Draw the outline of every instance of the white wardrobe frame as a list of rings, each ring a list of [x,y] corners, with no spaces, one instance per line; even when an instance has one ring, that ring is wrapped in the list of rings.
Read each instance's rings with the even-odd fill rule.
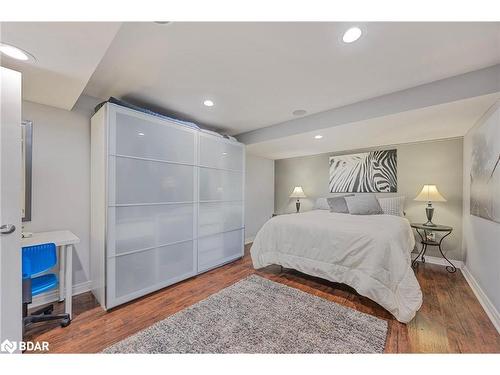
[[[92,117],[91,126],[91,231],[90,252],[92,291],[98,301],[104,309],[109,309],[140,297],[178,282],[235,260],[241,258],[244,252],[244,223],[245,209],[244,205],[245,167],[245,153],[243,144],[214,135],[158,117],[113,104],[107,103]],[[193,201],[165,203],[174,205],[193,204],[193,235],[191,240],[180,241],[156,246],[149,249],[135,250],[131,252],[150,251],[158,248],[170,246],[185,242],[192,241],[193,245],[193,266],[191,271],[121,297],[110,296],[109,290],[116,294],[116,255],[107,243],[115,240],[114,228],[108,224],[110,212],[109,207],[109,194],[115,190],[115,182],[114,163],[109,162],[114,153],[115,163],[117,157],[123,157],[148,161],[172,164],[191,165],[187,163],[119,155],[110,151],[116,150],[115,140],[110,137],[110,129],[116,126],[116,113],[124,113],[146,121],[174,127],[180,130],[192,133],[194,137],[193,160]],[[200,141],[201,137],[211,138],[222,144],[228,144],[242,148],[242,171],[232,171],[241,174],[241,181],[242,227],[238,229],[232,229],[227,232],[241,231],[241,253],[221,259],[219,263],[201,270],[198,263],[198,223],[200,204],[200,168],[206,168],[227,171],[232,170],[203,165],[200,160]],[[219,232],[211,235],[223,234],[227,233]],[[113,263],[107,258],[114,258]],[[126,252],[117,255],[123,256]],[[216,203],[221,201],[210,201]]]

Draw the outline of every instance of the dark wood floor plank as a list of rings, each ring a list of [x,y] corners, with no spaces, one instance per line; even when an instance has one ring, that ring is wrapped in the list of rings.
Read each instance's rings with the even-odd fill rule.
[[[397,321],[383,308],[369,299],[359,295],[350,287],[299,273],[293,270],[282,270],[277,266],[270,266],[260,270],[253,269],[247,246],[245,257],[239,260],[164,289],[106,312],[102,310],[90,292],[76,296],[73,300],[74,319],[69,327],[62,328],[56,323],[41,323],[29,328],[25,340],[49,341],[50,352],[73,353],[95,353],[189,306],[194,304],[252,274],[256,274],[368,314],[387,320],[388,332],[385,353],[404,353],[487,352],[500,353],[500,338],[460,271],[450,275],[443,267],[422,263],[416,272],[423,294],[423,305],[413,321],[406,325]],[[64,304],[56,304],[55,312],[64,310]]]

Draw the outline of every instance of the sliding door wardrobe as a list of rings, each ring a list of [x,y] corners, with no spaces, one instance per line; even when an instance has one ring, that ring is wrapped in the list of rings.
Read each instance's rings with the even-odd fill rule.
[[[242,144],[179,122],[106,102],[91,119],[91,269],[92,291],[101,305],[106,309],[114,307],[243,256],[243,236],[244,228],[243,197],[245,154]]]

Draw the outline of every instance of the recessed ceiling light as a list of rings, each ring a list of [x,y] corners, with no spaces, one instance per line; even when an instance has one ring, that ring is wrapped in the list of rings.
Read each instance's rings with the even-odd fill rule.
[[[306,114],[307,112],[306,110],[300,109],[299,110],[295,110],[291,113],[295,116],[302,116]]]
[[[142,132],[138,132],[139,137],[140,136],[144,136],[145,134]]]
[[[314,138],[317,139],[321,139],[324,137],[321,135],[315,135]]]
[[[11,45],[3,43],[0,43],[0,51],[1,53],[10,57],[17,60],[23,61],[27,61],[31,59],[36,60],[34,56],[27,52],[21,49]]]
[[[361,37],[362,33],[361,29],[357,27],[351,27],[345,32],[342,38],[343,42],[347,43],[351,43],[356,41],[357,40]]]
[[[204,100],[203,104],[208,107],[210,107],[214,106],[214,102],[212,100],[206,99],[208,100]]]

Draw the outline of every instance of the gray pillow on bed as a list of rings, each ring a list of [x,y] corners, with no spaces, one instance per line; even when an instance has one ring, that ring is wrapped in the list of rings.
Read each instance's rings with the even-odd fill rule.
[[[327,201],[330,208],[330,212],[337,213],[349,213],[345,198],[346,197],[350,197],[355,195],[353,194],[348,194],[344,195],[338,196],[327,198]]]
[[[345,197],[346,204],[348,209],[349,213],[355,215],[372,215],[383,214],[383,211],[375,195],[373,194],[360,194],[358,195]]]
[[[327,201],[327,198],[320,197],[322,198],[317,198],[316,203],[315,201],[314,209],[323,210],[329,210],[330,208]]]

